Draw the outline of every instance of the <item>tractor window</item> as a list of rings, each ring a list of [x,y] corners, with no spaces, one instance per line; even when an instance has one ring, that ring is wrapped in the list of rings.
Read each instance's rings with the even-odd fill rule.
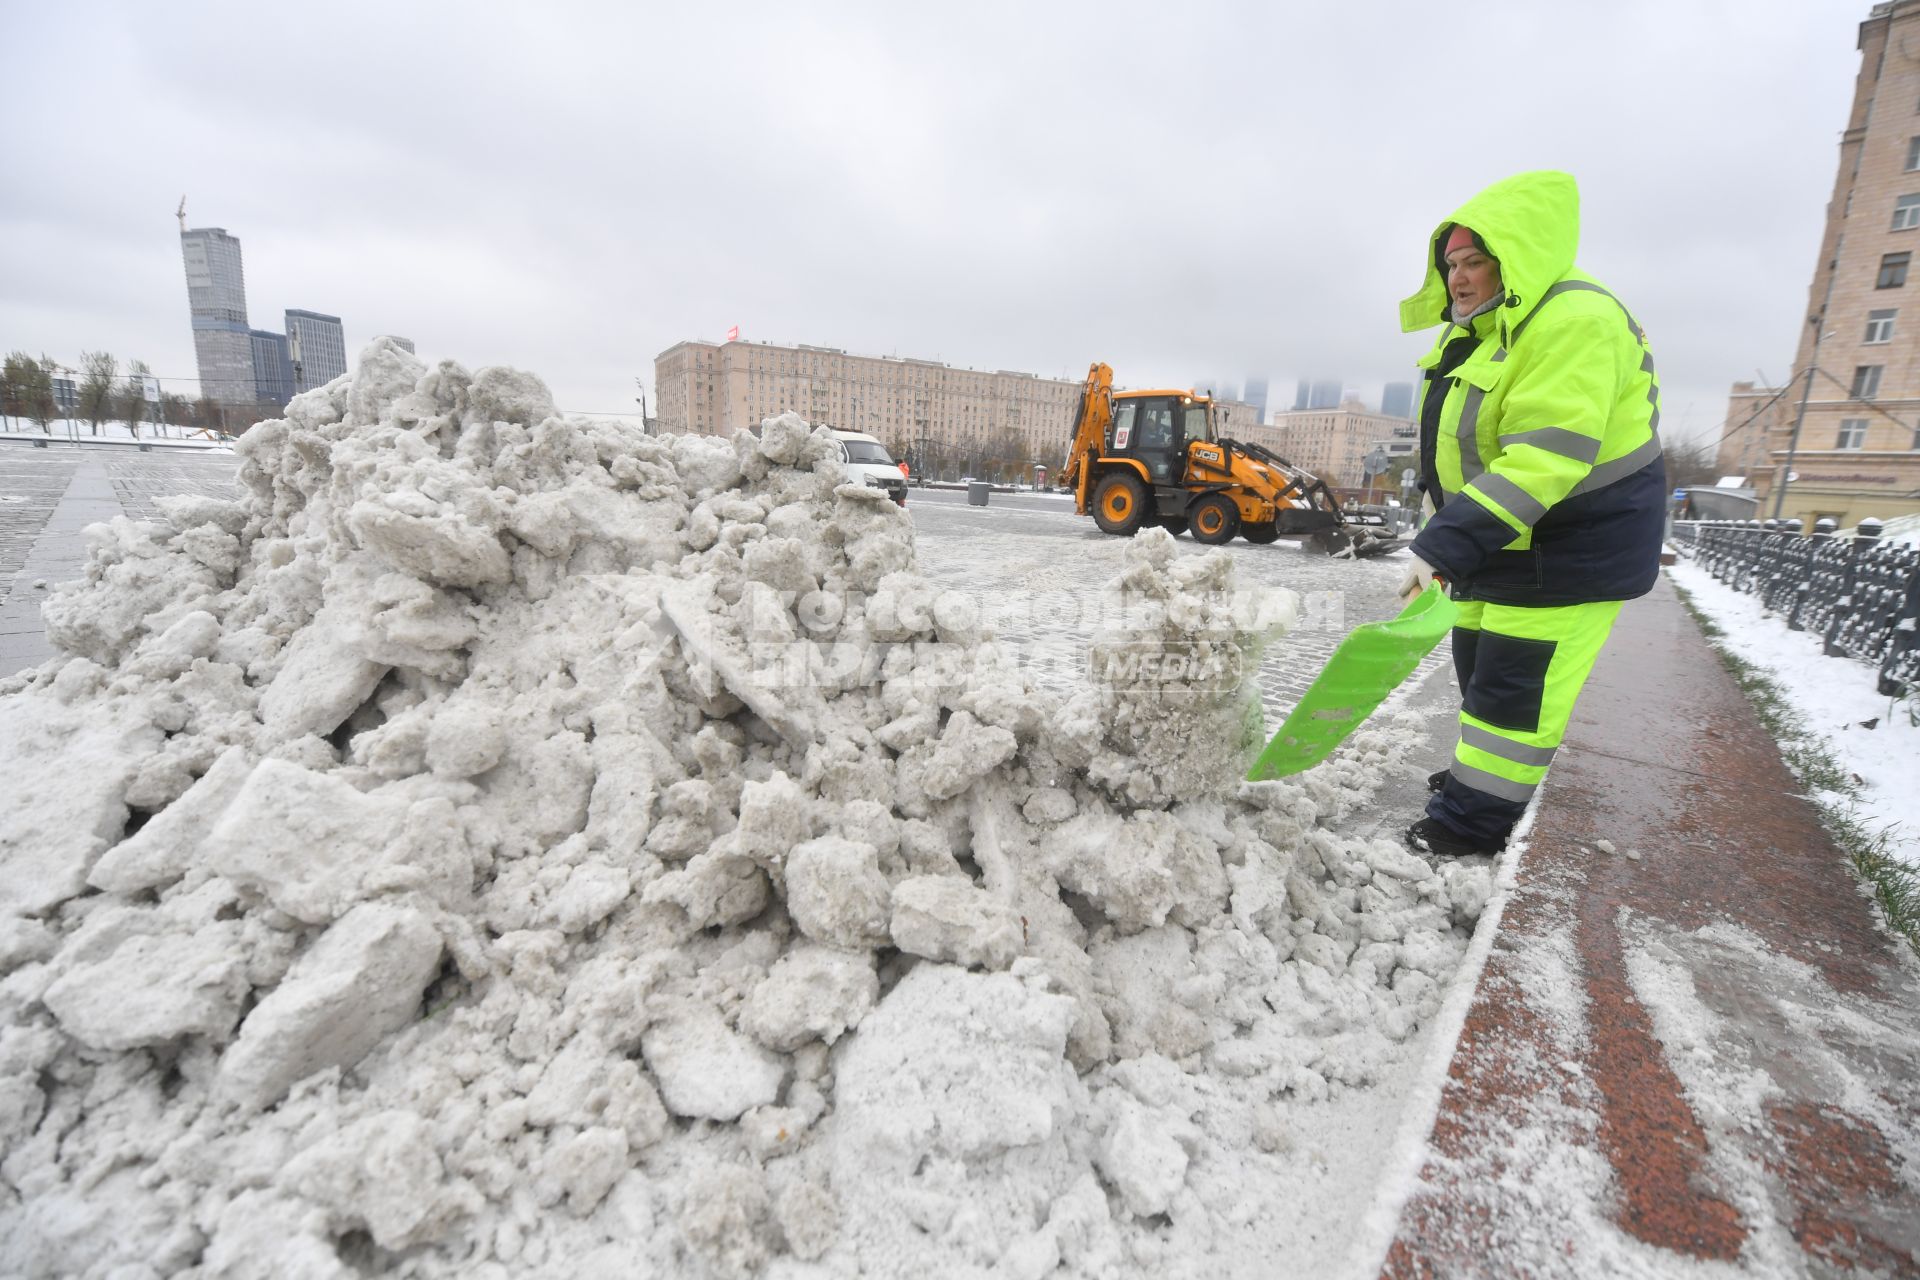
[[[1206,405],[1187,405],[1184,410],[1185,426],[1185,440],[1189,442],[1196,441],[1209,441],[1211,437],[1208,428]]]
[[[1145,404],[1142,415],[1140,448],[1144,450],[1164,450],[1172,447],[1174,438],[1174,421],[1173,406],[1164,402]]]
[[[1129,448],[1135,426],[1137,403],[1132,401],[1120,401],[1115,408],[1111,449],[1118,451],[1123,451]]]

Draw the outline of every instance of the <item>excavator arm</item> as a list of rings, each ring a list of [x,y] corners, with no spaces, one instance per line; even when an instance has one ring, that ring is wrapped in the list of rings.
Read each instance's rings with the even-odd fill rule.
[[[1087,514],[1094,460],[1101,456],[1113,417],[1113,370],[1106,363],[1094,362],[1090,367],[1076,411],[1074,429],[1062,475],[1063,481],[1074,489],[1076,514]]]

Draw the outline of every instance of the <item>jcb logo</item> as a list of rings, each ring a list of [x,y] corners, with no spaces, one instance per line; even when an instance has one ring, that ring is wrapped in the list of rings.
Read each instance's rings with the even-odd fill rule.
[[[1221,455],[1217,450],[1202,448],[1194,450],[1194,457],[1213,462],[1219,462]]]

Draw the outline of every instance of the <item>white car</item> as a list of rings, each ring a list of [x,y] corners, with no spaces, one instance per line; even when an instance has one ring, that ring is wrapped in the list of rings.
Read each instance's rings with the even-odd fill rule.
[[[861,478],[870,486],[882,488],[897,505],[905,506],[907,490],[906,478],[881,441],[869,434],[835,428],[833,433],[840,444],[846,470],[853,476]]]

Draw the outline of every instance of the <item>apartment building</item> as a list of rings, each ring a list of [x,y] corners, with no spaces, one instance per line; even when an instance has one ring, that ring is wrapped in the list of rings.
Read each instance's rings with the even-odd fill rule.
[[[1920,511],[1920,276],[1915,259],[1920,253],[1920,64],[1906,51],[1920,46],[1920,0],[1894,0],[1874,6],[1859,27],[1860,70],[1800,332],[1792,376],[1783,394],[1766,405],[1777,389],[1734,384],[1719,459],[1723,473],[1747,475],[1760,498],[1760,514],[1802,519],[1809,529],[1820,516],[1831,516],[1847,527],[1868,516],[1884,518]]]
[[[915,358],[855,355],[838,348],[732,341],[721,344],[686,340],[660,353],[655,360],[657,418],[663,431],[726,434],[790,409],[812,422],[871,433],[927,473],[940,477],[990,473],[1005,478],[1028,475],[1035,464],[1055,471],[1065,456],[1082,382],[1005,370],[981,371]],[[1221,403],[1222,432],[1231,435],[1252,425],[1258,416],[1252,405],[1236,401]]]
[[[1360,400],[1348,398],[1334,408],[1298,410],[1274,414],[1273,424],[1251,437],[1336,488],[1359,488],[1365,485],[1363,461],[1378,443],[1389,441],[1411,442],[1417,448],[1418,426],[1413,420],[1370,412]]]

